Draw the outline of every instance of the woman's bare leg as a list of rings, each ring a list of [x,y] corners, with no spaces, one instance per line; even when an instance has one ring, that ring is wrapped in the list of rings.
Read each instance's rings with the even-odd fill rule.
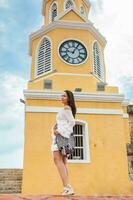
[[[62,156],[62,159],[64,163],[66,169],[67,175],[68,176],[67,161],[67,157],[66,156]]]
[[[68,184],[68,176],[64,162],[63,162],[61,153],[58,151],[54,151],[53,153],[55,165],[56,165],[61,178],[63,183],[63,186],[67,186]]]

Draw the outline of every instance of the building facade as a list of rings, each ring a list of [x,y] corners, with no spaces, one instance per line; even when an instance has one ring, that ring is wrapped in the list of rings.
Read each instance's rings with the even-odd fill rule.
[[[109,86],[106,79],[106,68],[104,60],[104,49],[106,45],[106,40],[94,26],[92,22],[87,18],[91,7],[89,0],[43,0],[42,9],[42,13],[44,17],[44,23],[39,30],[31,33],[29,37],[29,54],[31,57],[31,64],[30,79],[27,84],[27,88],[24,92],[25,102],[24,153],[22,189],[22,194],[60,194],[62,184],[52,157],[51,148],[51,128],[55,122],[55,117],[60,108],[63,106],[60,100],[62,92],[66,89],[71,90],[74,94],[77,109],[76,120],[76,124],[74,128],[74,132],[76,139],[76,145],[74,154],[68,161],[68,165],[70,177],[70,181],[73,186],[76,193],[81,194],[93,195],[98,194],[133,194],[132,182],[129,178],[128,169],[128,162],[126,144],[130,142],[129,120],[127,110],[128,100],[126,100],[124,94],[120,94],[117,86]]]

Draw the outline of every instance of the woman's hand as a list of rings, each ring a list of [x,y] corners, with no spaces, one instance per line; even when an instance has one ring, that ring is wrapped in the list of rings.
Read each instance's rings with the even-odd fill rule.
[[[60,134],[57,130],[54,130],[54,133],[55,135]]]

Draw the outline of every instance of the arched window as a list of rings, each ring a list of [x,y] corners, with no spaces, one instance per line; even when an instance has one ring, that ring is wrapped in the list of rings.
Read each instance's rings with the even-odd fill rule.
[[[53,22],[55,17],[57,16],[57,4],[55,3],[54,2],[51,8],[51,21]]]
[[[37,58],[37,75],[40,75],[46,72],[51,71],[51,44],[50,40],[46,37],[44,37],[39,46]]]
[[[73,6],[73,2],[70,0],[68,0],[65,5],[65,9],[68,9]]]
[[[83,6],[81,6],[80,10],[81,14],[85,14],[85,10]]]
[[[93,55],[94,59],[93,57],[94,61],[94,74],[96,74],[101,80],[103,78],[103,74],[101,61],[100,52],[99,46],[97,42],[94,42],[93,47]]]

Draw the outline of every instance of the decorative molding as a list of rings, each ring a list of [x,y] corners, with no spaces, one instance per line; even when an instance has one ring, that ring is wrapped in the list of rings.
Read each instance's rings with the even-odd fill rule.
[[[63,17],[68,13],[71,11],[75,12],[78,16],[86,22],[88,22],[88,18],[87,20],[83,15],[82,16],[78,10],[71,6],[69,9],[65,10],[58,15],[58,17],[56,17],[56,20],[59,20]],[[84,23],[83,21],[82,23]],[[76,20],[76,22],[77,22],[77,21]]]
[[[92,108],[77,108],[77,113],[82,114],[97,114],[112,115],[124,115],[125,118],[127,116],[124,114],[122,109],[108,109]],[[42,112],[55,113],[59,112],[60,109],[62,109],[62,107],[54,107],[38,106],[28,106],[27,104],[26,108],[26,112]]]
[[[79,124],[83,126],[83,130],[84,144],[84,158],[85,159],[81,160],[76,159],[78,160],[74,159],[76,160],[69,160],[68,158],[68,162],[71,163],[88,163],[92,162],[90,160],[90,147],[89,142],[90,144],[89,139],[89,137],[90,133],[88,127],[88,123],[86,121],[78,119],[75,119],[77,125],[78,124]]]
[[[89,77],[89,76],[93,77],[97,80],[99,80],[103,82],[103,81],[98,78],[95,74],[90,73],[86,74],[82,74],[70,73],[63,73],[57,72],[57,71],[53,66],[53,70],[50,72],[43,74],[38,77],[37,77],[33,80],[28,81],[30,82],[34,82],[35,83],[41,80],[44,80],[48,78],[53,76],[54,75],[59,75],[63,76],[61,75],[66,76],[76,76],[85,77]],[[105,81],[104,83],[107,85],[107,84]]]
[[[89,7],[91,5],[90,0],[83,0],[85,4],[86,2]]]
[[[99,116],[99,114],[103,115],[101,114],[108,115],[122,115],[124,119],[125,118],[128,119],[129,117],[129,115],[125,113],[124,114],[122,109],[106,109],[90,108],[92,109],[84,108],[77,108],[77,113],[84,114],[98,114]],[[25,106],[25,112],[31,112],[35,113],[37,112],[46,113],[44,112],[52,113],[56,113],[62,108],[58,107],[52,107],[36,106]]]
[[[38,30],[34,32],[32,32],[29,36],[29,53],[31,56],[32,48],[32,40],[33,40],[42,36],[52,30],[56,28],[59,28],[74,29],[87,30],[91,32],[93,34],[94,34],[98,41],[99,39],[100,41],[103,45],[106,45],[106,40],[100,33],[93,25],[90,21],[86,22],[83,23],[83,22],[64,21],[63,20],[59,21],[55,20],[54,22],[49,24],[45,26],[43,26]]]
[[[101,93],[95,93],[83,92],[81,93],[73,91],[75,92],[73,92],[75,99],[76,100],[86,101],[90,101],[107,102],[121,102],[121,103],[125,100],[124,98],[124,94],[105,93],[99,92]],[[56,91],[36,90],[25,90],[27,89],[23,90],[24,96],[27,99],[50,99],[59,100],[61,96],[62,92],[63,91]]]

